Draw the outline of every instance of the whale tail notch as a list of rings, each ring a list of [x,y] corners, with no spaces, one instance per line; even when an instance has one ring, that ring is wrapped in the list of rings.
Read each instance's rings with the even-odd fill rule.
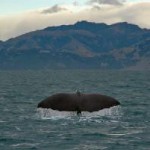
[[[81,96],[81,93],[78,89],[76,92],[77,96]]]
[[[77,116],[80,116],[81,115],[81,111],[79,107],[76,108]],[[77,89],[76,94],[77,96],[81,96],[81,92],[78,90]]]
[[[81,109],[80,111],[79,107],[76,108],[77,114],[77,116],[80,116],[81,114]]]

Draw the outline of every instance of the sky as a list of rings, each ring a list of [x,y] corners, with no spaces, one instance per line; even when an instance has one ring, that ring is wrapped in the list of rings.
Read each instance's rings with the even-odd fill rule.
[[[31,31],[33,31],[45,28],[49,26],[56,26],[64,24],[72,24],[78,21],[85,20],[93,22],[111,24],[118,22],[128,22],[133,24],[137,24],[139,26],[143,28],[150,28],[150,0],[0,0],[0,40],[4,41]]]

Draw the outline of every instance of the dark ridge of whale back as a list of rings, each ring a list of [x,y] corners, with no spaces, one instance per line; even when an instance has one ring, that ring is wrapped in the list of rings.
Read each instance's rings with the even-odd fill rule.
[[[91,112],[100,110],[105,108],[109,108],[120,104],[118,101],[111,97],[103,95],[97,94],[82,94],[76,93],[76,94],[58,93],[60,94],[55,94],[49,97],[42,101],[38,104],[38,108],[50,108],[54,110],[65,111],[77,111],[77,113],[80,113],[82,111],[87,111]]]

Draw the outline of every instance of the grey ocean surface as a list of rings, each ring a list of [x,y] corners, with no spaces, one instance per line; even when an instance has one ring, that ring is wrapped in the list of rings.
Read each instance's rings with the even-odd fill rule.
[[[84,70],[56,70],[54,71],[1,71],[0,74],[0,150],[15,150],[17,149],[22,150],[26,149],[49,150],[136,150],[150,150],[150,72],[126,71],[110,71]],[[73,113],[52,111],[53,110],[37,110],[37,103],[52,94],[59,92],[75,92],[77,89],[84,93],[100,93],[114,97],[121,103],[121,106],[103,110],[95,113],[91,113],[84,112],[80,117]]]

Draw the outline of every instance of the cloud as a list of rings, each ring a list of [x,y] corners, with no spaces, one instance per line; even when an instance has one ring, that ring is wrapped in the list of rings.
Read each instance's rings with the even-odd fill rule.
[[[125,3],[122,5],[98,5],[100,4],[94,5],[75,6],[73,5],[60,5],[55,8],[62,8],[65,10],[52,9],[55,7],[53,6],[48,9],[52,11],[49,11],[45,12],[46,8],[31,11],[20,14],[9,16],[0,16],[0,40],[6,40],[8,39],[28,32],[37,30],[45,28],[49,26],[55,26],[65,24],[72,24],[78,21],[85,20],[95,22],[103,22],[109,24],[115,23],[118,22],[127,22],[131,23],[136,24],[143,28],[150,28],[150,22],[149,18],[150,14],[150,5],[149,1],[144,3]]]
[[[62,11],[66,11],[67,9],[57,5],[55,5],[51,7],[43,10],[42,9],[41,13],[46,14],[52,13],[56,13]]]
[[[93,5],[92,9],[95,10],[100,10],[101,8],[101,7],[97,5]]]
[[[88,4],[99,3],[97,4],[102,4],[115,5],[122,5],[124,1],[125,0],[89,0],[88,3]]]

